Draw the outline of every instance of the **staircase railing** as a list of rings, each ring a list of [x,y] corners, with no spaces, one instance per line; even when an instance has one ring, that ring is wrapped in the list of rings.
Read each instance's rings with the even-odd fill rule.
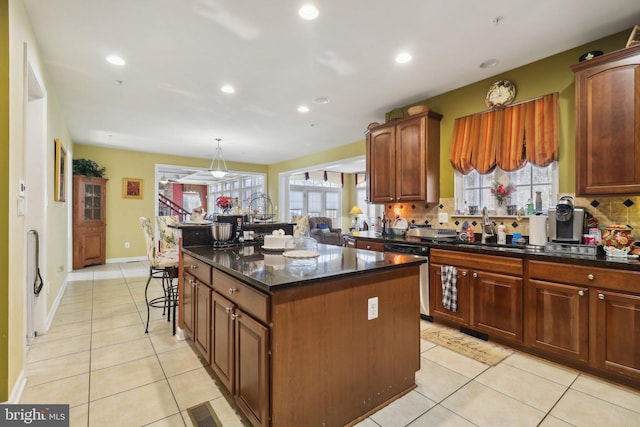
[[[179,216],[181,222],[185,221],[192,213],[188,211],[181,206],[177,204],[167,197],[162,194],[158,194],[159,200],[160,205],[165,207],[168,211],[168,215],[175,215]]]

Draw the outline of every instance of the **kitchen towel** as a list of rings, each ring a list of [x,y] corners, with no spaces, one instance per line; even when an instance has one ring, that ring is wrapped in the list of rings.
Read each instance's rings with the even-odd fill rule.
[[[457,269],[455,266],[441,265],[442,300],[443,307],[454,312],[457,312]]]
[[[535,216],[529,216],[529,244],[542,246],[546,245],[547,241],[547,215],[537,215]]]

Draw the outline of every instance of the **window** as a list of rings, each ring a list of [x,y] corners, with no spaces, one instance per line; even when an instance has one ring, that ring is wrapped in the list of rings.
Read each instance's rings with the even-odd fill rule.
[[[311,172],[307,180],[305,174],[298,174],[292,175],[289,179],[289,212],[290,218],[299,215],[307,215],[313,217],[323,216],[331,218],[333,223],[334,227],[341,227],[341,215],[342,183],[341,185],[340,174],[328,174],[327,179],[325,181],[322,171]]]
[[[481,210],[484,205],[490,210],[496,208],[496,200],[491,194],[492,184],[497,181],[511,184],[517,190],[511,194],[509,204],[515,205],[519,208],[526,208],[526,204],[530,201],[535,201],[536,192],[541,192],[542,204],[543,211],[547,211],[549,207],[555,206],[556,200],[558,178],[557,161],[552,164],[546,167],[537,167],[529,163],[519,170],[512,172],[505,172],[497,167],[491,174],[481,175],[475,170],[465,176],[455,171],[455,204],[457,213],[467,212],[468,206],[477,206]]]
[[[257,196],[264,193],[264,185],[265,179],[263,175],[245,175],[234,177],[223,182],[219,182],[209,185],[209,210],[215,212],[219,211],[216,205],[216,199],[220,196],[224,196],[237,198],[241,209],[249,209],[251,201]]]

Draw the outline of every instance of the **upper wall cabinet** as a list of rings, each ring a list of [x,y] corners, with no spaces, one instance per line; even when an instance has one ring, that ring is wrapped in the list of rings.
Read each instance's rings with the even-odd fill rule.
[[[582,196],[616,194],[640,194],[640,45],[620,50],[576,64],[571,67],[575,74],[576,108],[576,194]]]
[[[408,201],[439,202],[439,178],[440,122],[442,115],[429,111],[424,113],[370,128],[367,133],[366,146],[366,174],[368,202],[382,204]]]

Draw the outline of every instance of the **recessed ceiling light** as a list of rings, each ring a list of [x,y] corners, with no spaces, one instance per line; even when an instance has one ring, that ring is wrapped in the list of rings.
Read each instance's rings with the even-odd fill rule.
[[[298,113],[299,112],[302,113],[306,113],[310,111],[309,107],[305,105],[302,105],[297,108]]]
[[[305,4],[300,8],[298,12],[300,17],[303,19],[308,20],[312,20],[316,19],[319,15],[319,10],[314,5],[310,4]]]
[[[401,64],[409,62],[412,60],[412,56],[407,52],[403,52],[399,54],[398,54],[395,59],[396,62]]]
[[[320,105],[329,103],[329,99],[326,97],[318,97],[314,99],[313,98],[313,103],[318,104]]]
[[[225,93],[230,94],[235,93],[235,89],[233,86],[229,85],[223,85],[220,90]]]
[[[499,61],[496,59],[490,59],[483,62],[478,66],[483,69],[492,68],[496,66],[497,65]]]
[[[126,63],[120,56],[116,55],[110,55],[106,57],[106,60],[110,63],[114,65],[120,66],[124,66]]]

